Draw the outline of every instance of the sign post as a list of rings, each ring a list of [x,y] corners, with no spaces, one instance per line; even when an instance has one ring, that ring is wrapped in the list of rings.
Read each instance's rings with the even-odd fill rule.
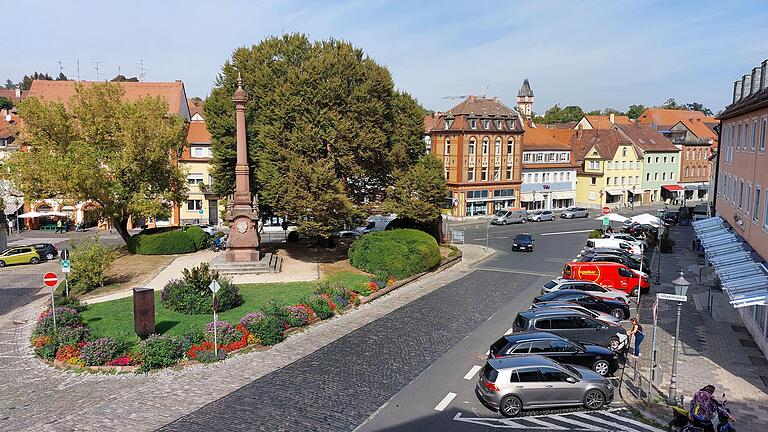
[[[656,335],[658,316],[659,299],[657,298],[652,307],[653,319],[652,344],[651,357],[651,365],[649,373],[648,392],[648,398],[647,405],[650,406],[651,400],[652,383],[654,382],[658,383],[658,364],[656,348]]]
[[[58,282],[58,276],[54,273],[50,272],[43,275],[43,281],[45,285],[51,288],[51,308],[52,312],[54,329],[56,328],[55,301],[54,296],[55,287]]]
[[[213,319],[214,341],[214,353],[218,358],[217,330],[217,318],[218,300],[216,295],[219,289],[220,289],[220,285],[217,280],[214,279],[209,286],[213,294]]]
[[[456,230],[452,229],[451,232],[451,237],[452,243],[456,243],[461,242],[461,244],[464,244],[464,231],[462,230]]]
[[[64,249],[59,253],[60,259],[61,269],[64,274],[65,278],[65,296],[67,297],[69,296],[68,287],[68,275],[71,271],[71,267],[70,254],[68,249]]]

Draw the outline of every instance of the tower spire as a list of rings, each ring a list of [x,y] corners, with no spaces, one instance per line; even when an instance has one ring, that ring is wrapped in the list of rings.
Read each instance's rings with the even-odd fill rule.
[[[534,95],[529,83],[528,79],[526,78],[523,83],[518,93],[517,98],[517,103],[518,109],[527,121],[530,121],[532,114],[532,108],[534,99]]]

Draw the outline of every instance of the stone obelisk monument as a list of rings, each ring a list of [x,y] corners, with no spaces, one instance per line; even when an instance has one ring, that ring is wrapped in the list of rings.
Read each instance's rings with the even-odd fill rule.
[[[226,250],[226,262],[258,262],[260,257],[258,248],[259,244],[258,225],[259,214],[256,200],[252,200],[249,185],[249,169],[247,158],[246,126],[245,119],[245,105],[247,101],[247,95],[242,86],[242,79],[238,73],[238,87],[233,96],[236,109],[237,147],[237,154],[235,170],[236,177],[235,190],[232,202],[229,207],[227,216],[230,226],[230,230]]]

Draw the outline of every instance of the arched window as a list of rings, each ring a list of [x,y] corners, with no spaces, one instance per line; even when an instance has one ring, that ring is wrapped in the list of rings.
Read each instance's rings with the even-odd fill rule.
[[[685,170],[685,176],[687,177],[691,176],[690,175],[689,167],[686,167]]]
[[[514,138],[510,137],[507,142],[507,154],[509,155],[513,155],[514,153]]]
[[[449,155],[450,153],[450,139],[448,138],[446,138],[445,143],[445,155]]]
[[[469,153],[470,155],[474,155],[476,152],[476,142],[475,138],[470,138],[469,145]]]
[[[488,154],[489,146],[489,140],[486,136],[484,139],[483,137],[482,148],[482,153],[483,155],[487,155]]]
[[[501,138],[497,138],[495,141],[495,155],[501,155],[502,149],[502,142]]]

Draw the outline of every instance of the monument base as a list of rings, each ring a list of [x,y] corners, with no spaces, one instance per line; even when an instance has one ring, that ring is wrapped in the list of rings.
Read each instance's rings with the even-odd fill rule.
[[[219,255],[214,258],[210,261],[211,268],[225,275],[250,274],[280,273],[283,259],[276,254],[270,253],[266,253],[262,259],[248,262],[238,262],[228,261],[225,256]]]

